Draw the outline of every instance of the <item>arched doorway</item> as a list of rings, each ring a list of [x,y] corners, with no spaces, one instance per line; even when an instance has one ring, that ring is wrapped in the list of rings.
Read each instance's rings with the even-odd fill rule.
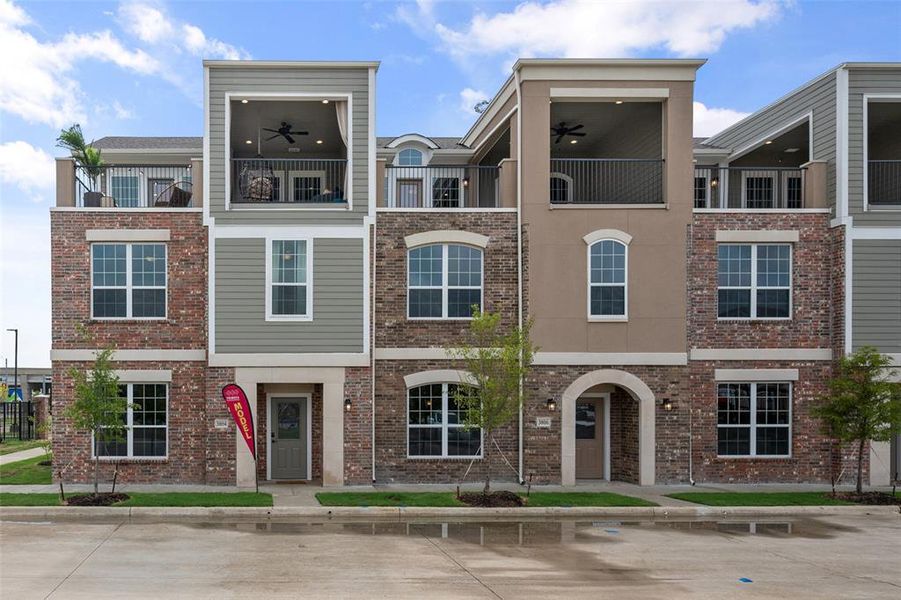
[[[638,480],[641,485],[653,485],[655,481],[655,398],[653,392],[642,380],[628,372],[611,369],[602,369],[587,373],[578,378],[564,391],[561,401],[561,484],[566,485],[574,485],[576,481],[576,424],[577,402],[592,388],[605,384],[615,385],[627,391],[638,403],[638,448],[639,457]]]

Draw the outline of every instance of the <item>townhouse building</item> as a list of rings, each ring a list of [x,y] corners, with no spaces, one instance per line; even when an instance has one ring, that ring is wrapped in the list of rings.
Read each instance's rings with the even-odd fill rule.
[[[125,481],[253,485],[253,480],[311,480],[327,485],[458,482],[480,478],[485,470],[482,432],[464,428],[453,390],[472,379],[446,349],[466,339],[472,305],[499,315],[505,327],[530,322],[537,351],[521,415],[498,435],[491,470],[505,479],[571,485],[581,480],[619,480],[642,484],[688,482],[824,482],[855,460],[854,450],[833,444],[809,412],[824,392],[838,354],[869,343],[901,359],[901,195],[901,65],[844,64],[710,139],[692,139],[693,87],[702,60],[522,60],[464,137],[375,136],[377,62],[205,61],[203,137],[102,138],[105,167],[88,172],[65,157],[57,161],[57,206],[51,210],[53,289],[53,368],[55,409],[73,398],[69,369],[86,369],[98,348],[113,345],[123,393],[130,399],[126,438],[99,446],[105,470]],[[61,416],[54,419],[55,461],[68,482],[88,480],[92,441]],[[258,456],[254,464],[219,394],[227,382],[241,385],[255,410]],[[897,471],[897,445],[870,444],[866,464],[871,483],[887,483]]]

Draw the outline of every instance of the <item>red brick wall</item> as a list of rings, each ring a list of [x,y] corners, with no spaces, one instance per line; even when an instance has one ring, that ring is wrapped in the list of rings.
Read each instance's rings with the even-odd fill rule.
[[[439,369],[461,369],[452,361],[424,361],[376,361],[376,478],[379,483],[401,482],[418,483],[460,483],[471,462],[469,458],[435,459],[407,458],[407,391],[404,380],[405,376],[416,372]],[[518,458],[517,425],[515,421],[508,426],[495,432],[494,436],[506,459],[517,469]],[[492,478],[501,481],[516,481],[516,473],[506,464],[496,448],[492,446],[491,459]],[[485,460],[477,459],[466,477],[465,482],[482,481],[486,472]]]
[[[403,237],[412,234],[435,230],[462,230],[488,236],[490,240],[483,254],[483,310],[500,313],[504,322],[513,326],[517,319],[516,214],[512,213],[481,212],[475,213],[406,213],[380,213],[378,219],[378,238],[376,250],[375,341],[377,348],[415,347],[442,347],[460,341],[469,328],[467,320],[425,321],[411,321],[407,319],[407,249]]]
[[[845,275],[846,271],[845,256],[845,227],[835,227],[830,230],[831,237],[830,252],[830,270],[831,274],[830,301],[832,308],[832,345],[837,355],[844,352],[845,336]]]
[[[52,321],[52,343],[54,349],[116,346],[122,348],[184,349],[202,349],[206,347],[207,255],[207,236],[201,213],[184,211],[132,212],[123,210],[114,212],[51,211]],[[167,245],[167,319],[154,321],[91,321],[91,266],[90,245],[85,238],[86,229],[169,229],[171,238]],[[82,325],[94,341],[90,347],[76,329]]]
[[[205,484],[234,485],[236,481],[236,432],[234,423],[220,392],[224,386],[235,381],[234,368],[206,368],[205,388],[206,392],[206,440],[205,451],[206,461]],[[216,418],[226,419],[229,427],[225,430],[215,429]]]
[[[351,400],[351,410],[344,413],[344,469],[345,485],[372,484],[372,408],[371,369],[365,367],[345,368],[345,397]]]
[[[829,348],[832,343],[833,314],[830,302],[832,290],[835,285],[832,257],[832,237],[829,227],[830,214],[810,213],[778,213],[760,214],[744,213],[695,213],[688,264],[689,307],[688,316],[689,343],[691,348]],[[756,320],[717,320],[717,230],[799,230],[800,242],[792,244],[792,319],[778,321]]]
[[[611,395],[610,424],[610,479],[639,484],[639,419],[638,402],[627,392],[619,387]]]

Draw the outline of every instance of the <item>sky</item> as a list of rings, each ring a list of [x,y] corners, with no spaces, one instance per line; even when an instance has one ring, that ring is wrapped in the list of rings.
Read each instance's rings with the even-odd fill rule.
[[[509,2],[184,2],[144,0],[124,2],[0,2],[0,337],[0,360],[13,365],[13,336],[6,328],[19,328],[19,366],[49,366],[50,312],[49,210],[54,201],[54,157],[63,155],[54,142],[61,128],[80,122],[89,139],[112,135],[202,135],[202,59],[380,60],[377,85],[377,134],[463,135],[474,120],[473,105],[491,96],[505,80],[516,57],[707,57],[696,84],[694,134],[711,135],[843,61],[901,61],[901,2],[815,2],[768,0],[582,2],[573,0]]]

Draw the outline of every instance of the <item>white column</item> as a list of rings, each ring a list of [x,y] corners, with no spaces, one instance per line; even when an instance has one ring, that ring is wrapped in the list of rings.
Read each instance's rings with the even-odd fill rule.
[[[322,461],[322,478],[323,486],[342,486],[344,482],[344,459],[343,455],[344,437],[344,387],[343,383],[323,383],[323,403],[322,412],[323,416],[322,441],[323,454]]]
[[[254,461],[245,441],[235,426],[236,454],[236,486],[244,488],[251,488],[255,487]],[[265,443],[266,439],[260,440],[258,433],[259,429],[257,403],[257,379],[252,376],[242,376],[241,369],[236,369],[236,383],[244,390],[251,408],[258,448]]]

